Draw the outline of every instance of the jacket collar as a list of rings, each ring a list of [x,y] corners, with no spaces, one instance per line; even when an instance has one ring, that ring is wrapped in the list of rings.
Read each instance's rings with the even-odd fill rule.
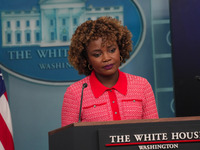
[[[127,91],[127,79],[125,74],[119,70],[118,69],[119,75],[119,77],[117,83],[111,88],[106,87],[97,79],[94,71],[92,71],[90,78],[90,82],[92,91],[95,97],[96,98],[100,97],[105,91],[112,89],[114,89],[121,93],[121,94],[126,95]]]

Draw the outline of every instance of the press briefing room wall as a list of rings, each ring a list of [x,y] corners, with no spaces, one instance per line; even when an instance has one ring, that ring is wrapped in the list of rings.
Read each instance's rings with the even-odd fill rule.
[[[61,127],[61,112],[63,97],[66,89],[70,83],[63,82],[61,85],[55,84],[46,84],[35,82],[21,77],[24,72],[28,75],[35,75],[43,76],[47,73],[47,78],[43,78],[45,81],[51,77],[59,81],[61,76],[67,79],[62,73],[54,73],[56,72],[65,71],[65,69],[48,69],[44,70],[40,69],[34,72],[34,68],[38,68],[38,63],[46,61],[51,62],[58,58],[49,58],[51,59],[38,58],[38,54],[26,60],[12,60],[8,58],[8,51],[21,51],[25,50],[30,51],[34,54],[40,50],[47,50],[47,52],[61,47],[51,46],[53,42],[45,43],[39,43],[39,45],[32,45],[24,39],[24,45],[20,42],[21,46],[11,44],[16,40],[12,40],[7,37],[8,43],[3,43],[6,39],[2,33],[18,38],[16,35],[20,29],[19,26],[29,29],[20,33],[30,34],[30,30],[34,27],[32,33],[36,34],[40,30],[43,34],[48,34],[47,29],[50,26],[45,26],[46,28],[41,28],[37,26],[36,22],[30,23],[24,21],[26,20],[40,18],[41,23],[46,23],[47,19],[42,17],[53,16],[59,20],[59,13],[56,13],[55,7],[60,7],[60,2],[65,3],[71,2],[72,3],[76,2],[84,4],[85,9],[80,9],[86,11],[90,12],[90,10],[97,11],[106,14],[109,7],[116,8],[121,8],[116,6],[124,6],[123,17],[124,22],[130,30],[135,30],[135,25],[139,22],[131,22],[134,18],[132,12],[136,12],[136,15],[141,18],[141,32],[137,31],[133,33],[133,39],[138,34],[142,35],[138,45],[134,39],[133,43],[138,49],[137,53],[131,54],[131,58],[128,63],[121,68],[122,71],[147,78],[151,85],[154,91],[159,114],[160,118],[175,117],[172,64],[171,51],[170,21],[169,8],[169,0],[89,0],[85,1],[79,0],[28,0],[8,0],[10,1],[0,0],[0,10],[1,14],[0,23],[0,34],[0,66],[3,73],[7,91],[12,118],[13,131],[13,135],[15,146],[15,150],[48,150],[48,132],[54,129]],[[11,22],[11,28],[6,28],[9,18]],[[42,13],[44,9],[49,7],[53,10]],[[65,9],[69,9],[68,5],[62,5]],[[68,58],[62,58],[64,63]],[[35,39],[29,42],[35,43]],[[18,30],[15,33],[14,29]],[[70,7],[75,6],[71,4]],[[107,10],[104,12],[100,11]]]

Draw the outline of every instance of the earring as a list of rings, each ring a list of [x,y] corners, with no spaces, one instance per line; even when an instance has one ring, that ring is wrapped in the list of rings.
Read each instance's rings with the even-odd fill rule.
[[[120,62],[122,63],[123,62],[123,58],[120,54]]]
[[[88,68],[90,71],[93,70],[93,67],[89,64],[88,63]]]

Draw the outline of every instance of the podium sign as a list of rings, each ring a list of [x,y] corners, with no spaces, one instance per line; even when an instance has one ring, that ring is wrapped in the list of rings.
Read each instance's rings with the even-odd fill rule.
[[[75,123],[49,132],[49,150],[78,150],[82,149],[87,150],[151,150],[155,149],[166,150],[200,150],[200,117],[178,117],[176,118],[167,118],[147,120],[125,120],[121,121],[101,122],[87,122]]]
[[[120,128],[104,129],[99,129],[99,150],[145,150],[160,149],[175,150],[173,149],[182,150],[199,150],[200,148],[200,122],[193,121],[191,122],[186,122],[182,123],[178,122],[174,124],[173,123],[169,124],[155,124],[141,125],[143,124],[137,125],[135,124],[134,126],[130,124],[129,127],[125,127],[121,126]]]

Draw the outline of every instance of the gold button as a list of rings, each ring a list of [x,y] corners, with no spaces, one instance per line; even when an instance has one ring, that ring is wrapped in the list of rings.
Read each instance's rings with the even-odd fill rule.
[[[135,100],[132,101],[135,102]]]
[[[94,105],[94,108],[96,108],[96,105]]]

